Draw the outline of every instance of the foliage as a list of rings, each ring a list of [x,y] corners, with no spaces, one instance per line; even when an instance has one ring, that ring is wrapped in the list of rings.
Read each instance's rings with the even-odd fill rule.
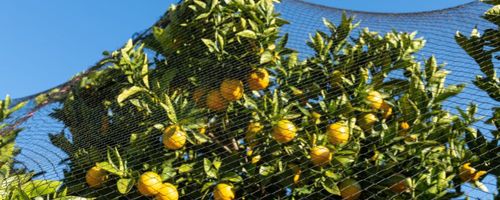
[[[390,32],[384,35],[364,29],[357,34],[350,34],[357,26],[353,19],[344,15],[338,26],[324,19],[328,32],[316,31],[306,44],[316,53],[299,61],[298,52],[286,47],[288,35],[279,35],[279,28],[286,23],[275,11],[272,0],[186,0],[181,4],[170,8],[166,18],[169,23],[161,27],[155,27],[151,36],[140,44],[129,43],[122,49],[111,53],[100,71],[96,71],[83,78],[52,116],[65,124],[67,128],[51,136],[52,143],[69,154],[69,170],[65,172],[64,184],[70,194],[109,199],[118,197],[137,198],[142,193],[134,186],[144,172],[157,172],[164,183],[176,185],[180,197],[191,198],[231,197],[262,198],[316,199],[334,195],[341,196],[351,192],[342,191],[362,191],[352,196],[405,199],[412,198],[449,198],[462,195],[458,186],[463,182],[458,176],[462,163],[478,158],[466,145],[465,134],[471,132],[471,124],[476,122],[474,105],[460,115],[454,115],[443,107],[447,99],[460,93],[464,86],[444,84],[448,72],[432,56],[422,63],[416,60],[413,55],[424,47],[425,41],[414,37],[415,33]],[[251,90],[247,81],[250,74],[264,69],[271,78],[267,89]],[[332,156],[321,162],[312,161],[310,150],[322,145],[320,155],[331,152]],[[90,169],[97,170],[102,184],[87,185],[86,178]],[[207,108],[208,101],[215,101],[222,109],[215,110]],[[176,145],[164,145],[174,134],[178,141],[171,141]],[[148,191],[146,195],[158,195]]]
[[[496,102],[500,102],[500,80],[496,72],[495,65],[500,59],[498,52],[500,52],[500,1],[483,1],[494,6],[486,11],[482,17],[492,23],[497,28],[486,29],[482,35],[477,28],[473,29],[469,37],[467,37],[458,31],[455,37],[457,42],[466,52],[470,56],[475,60],[478,65],[480,70],[485,74],[482,76],[478,75],[473,82],[476,86],[484,91]],[[500,107],[493,107],[493,113],[491,118],[485,121],[494,126],[495,130],[491,131],[491,137],[486,136],[479,130],[472,132],[467,135],[469,140],[468,144],[469,148],[473,149],[475,154],[481,158],[478,161],[480,165],[480,169],[485,170],[497,176],[497,184],[500,180],[500,169],[494,166],[500,165],[500,161],[498,152],[500,151]]]
[[[22,102],[12,106],[11,104],[11,100],[8,95],[5,99],[0,101],[0,129],[1,131],[0,142],[0,196],[4,199],[20,199],[25,200],[35,198],[40,198],[44,197],[54,199],[68,199],[66,200],[76,199],[77,197],[66,196],[66,191],[64,190],[59,191],[61,183],[60,181],[44,180],[32,180],[35,174],[31,173],[27,173],[22,169],[14,169],[14,157],[20,152],[15,146],[15,140],[21,129],[13,128],[10,124],[3,122],[9,118],[11,114],[23,107],[28,102]]]

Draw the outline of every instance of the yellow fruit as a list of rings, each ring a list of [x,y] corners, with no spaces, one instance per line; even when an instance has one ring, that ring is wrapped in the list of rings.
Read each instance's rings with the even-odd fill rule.
[[[361,187],[357,181],[353,179],[349,179],[344,181],[339,185],[340,193],[341,191],[341,196],[343,200],[358,200],[361,195],[362,188]]]
[[[163,139],[163,143],[166,149],[175,150],[182,148],[185,145],[186,141],[186,132],[182,131],[180,127],[176,125],[171,125],[164,130]]]
[[[336,145],[340,144],[344,144],[348,142],[349,138],[349,131],[347,125],[343,122],[337,122],[333,124],[332,124],[328,127],[326,132],[328,139],[329,142]]]
[[[140,177],[138,181],[137,187],[140,193],[145,196],[152,196],[158,194],[160,190],[161,190],[163,186],[161,177],[158,174],[154,172],[144,172]]]
[[[323,146],[314,146],[310,151],[311,162],[315,165],[320,166],[327,164],[331,161],[332,157],[332,155],[330,151],[327,147]]]
[[[460,173],[459,176],[461,180],[465,182],[469,181],[474,182],[474,181],[478,181],[481,177],[482,176],[486,174],[486,171],[478,171],[474,168],[470,166],[472,164],[470,163],[466,163],[460,167],[459,172]]]
[[[379,92],[375,91],[372,91],[368,92],[368,97],[367,95],[366,100],[373,109],[379,109],[381,108],[384,101],[381,94]]]
[[[205,94],[205,89],[200,87],[199,87],[194,90],[192,96],[193,94],[193,99],[197,105]]]
[[[243,84],[240,80],[232,79],[227,79],[223,81],[220,86],[220,92],[224,99],[228,100],[229,101],[235,101],[241,99],[243,95]]]
[[[374,125],[378,120],[376,116],[372,113],[368,113],[361,115],[359,119],[358,118],[358,123],[361,128],[366,131],[372,128]]]
[[[223,97],[219,91],[216,90],[212,90],[214,91],[209,92],[207,96],[206,102],[206,106],[210,109],[215,111],[219,111],[224,110],[227,106],[227,102]]]
[[[252,157],[251,162],[253,164],[255,164],[259,162],[261,158],[261,156],[259,155],[255,155],[257,156]]]
[[[395,193],[400,193],[404,192],[408,189],[405,181],[406,177],[400,174],[396,174],[390,178],[391,185],[389,187],[390,190]]]
[[[401,122],[400,127],[401,130],[404,131],[408,131],[410,127],[410,125],[406,122]]]
[[[272,131],[272,135],[275,140],[280,143],[285,143],[289,142],[295,138],[297,129],[296,128],[294,124],[291,121],[287,120],[281,120],[273,127]]]
[[[178,200],[179,196],[177,189],[175,186],[169,183],[163,183],[158,193],[155,198],[157,200]]]
[[[249,76],[247,81],[248,85],[251,90],[261,90],[267,88],[269,84],[269,74],[267,70],[263,68],[259,68],[251,72]]]
[[[294,184],[298,184],[300,179],[301,171],[302,170],[298,169],[294,171],[294,173],[293,180]]]
[[[384,101],[382,104],[381,108],[383,112],[382,115],[382,116],[384,119],[388,119],[392,114],[392,107]]]
[[[233,188],[231,185],[224,183],[220,183],[218,184],[217,184],[213,192],[214,198],[214,200],[231,200],[235,199],[235,193]]]
[[[92,188],[100,187],[106,180],[107,176],[106,171],[97,166],[95,166],[93,167],[87,171],[85,178],[86,178],[86,183]]]

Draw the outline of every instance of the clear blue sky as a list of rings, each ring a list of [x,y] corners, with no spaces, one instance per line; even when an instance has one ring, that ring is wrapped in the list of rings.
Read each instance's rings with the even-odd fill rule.
[[[66,81],[75,74],[85,69],[99,59],[102,51],[116,49],[134,33],[150,26],[164,11],[171,4],[178,0],[159,0],[137,1],[110,0],[102,1],[95,0],[77,1],[55,0],[46,1],[32,0],[22,1],[1,1],[0,6],[0,43],[2,47],[0,51],[0,99],[6,94],[16,97],[21,97],[45,90]],[[342,8],[381,12],[410,12],[439,9],[469,2],[471,0],[420,0],[416,1],[402,0],[305,0],[307,1]]]

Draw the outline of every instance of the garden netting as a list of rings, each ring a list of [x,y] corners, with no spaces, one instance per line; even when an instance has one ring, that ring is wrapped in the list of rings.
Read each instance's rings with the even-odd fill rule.
[[[7,186],[13,180],[3,179],[1,194],[6,198],[63,198],[136,199],[251,199],[498,199],[500,174],[499,119],[500,86],[495,71],[499,69],[499,22],[500,8],[497,1],[482,2],[476,1],[448,9],[411,13],[379,13],[345,10],[313,4],[298,0],[271,1],[267,0],[185,0],[172,7],[150,28],[136,34],[120,49],[104,53],[102,59],[67,82],[38,94],[13,100],[13,104],[26,102],[25,106],[5,120],[2,136],[19,129],[15,143],[19,153],[14,156],[14,173],[31,173],[29,184],[19,180],[14,186],[30,192],[10,191]],[[146,172],[156,173],[161,176],[160,187],[141,182]]]

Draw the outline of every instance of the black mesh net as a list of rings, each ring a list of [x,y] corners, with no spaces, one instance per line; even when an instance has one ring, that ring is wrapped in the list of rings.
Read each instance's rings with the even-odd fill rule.
[[[499,67],[499,1],[475,2],[443,10],[414,13],[374,13],[343,10],[316,5],[297,0],[274,1],[270,0],[185,0],[172,7],[151,28],[136,35],[119,50],[104,53],[102,60],[64,84],[32,96],[2,102],[2,126],[0,194],[5,199],[190,199],[498,199],[500,174],[499,119],[500,86],[496,71]]]

